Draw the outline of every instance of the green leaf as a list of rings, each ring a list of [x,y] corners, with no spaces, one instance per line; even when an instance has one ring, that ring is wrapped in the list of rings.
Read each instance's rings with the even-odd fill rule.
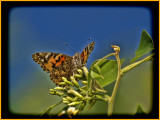
[[[91,73],[90,74],[93,79],[99,78],[103,78],[103,76],[91,70]]]
[[[154,46],[153,41],[150,35],[144,30],[143,30],[141,35],[141,39],[140,44],[138,48],[135,53],[136,57],[131,60],[131,62],[133,62],[142,56],[146,54],[154,49]]]
[[[93,69],[91,70],[98,74],[101,74],[101,71],[98,65],[94,65],[91,69]]]
[[[135,114],[146,114],[143,110],[139,104],[138,105],[137,110]]]
[[[93,65],[91,68],[91,77],[94,78],[100,78],[98,77],[103,78],[102,74],[101,76],[101,71],[98,65]]]
[[[91,89],[95,91],[104,92],[106,93],[108,91],[106,91],[101,87],[97,81],[93,79],[92,81],[91,79]]]
[[[61,100],[60,102],[51,106],[42,112],[40,116],[46,115],[50,115],[49,114],[52,108],[60,104],[61,103],[63,102]]]
[[[96,83],[97,81],[98,83],[101,87],[103,87],[115,81],[117,76],[117,70],[118,72],[117,65],[117,61],[115,60],[110,60],[106,59],[102,60],[100,63],[99,62],[97,66],[100,68],[101,74],[101,76],[100,74],[98,78],[98,74],[96,78],[95,76],[97,75],[92,75],[96,73],[92,70],[92,67],[100,60],[97,60],[91,65],[88,76],[88,88],[90,88],[90,83],[92,79],[96,79]],[[121,61],[121,65],[124,60],[123,58]]]

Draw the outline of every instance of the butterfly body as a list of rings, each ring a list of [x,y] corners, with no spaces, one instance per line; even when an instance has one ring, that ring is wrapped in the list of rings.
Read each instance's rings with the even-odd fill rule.
[[[53,82],[57,85],[58,85],[58,83],[63,81],[62,78],[63,77],[67,77],[65,78],[70,79],[70,75],[71,76],[76,73],[77,73],[77,69],[81,69],[86,63],[88,58],[94,47],[95,43],[93,40],[84,50],[83,50],[81,54],[78,52],[72,57],[70,56],[58,53],[45,52],[35,53],[32,56],[33,60],[37,63],[40,64],[41,68],[48,73],[50,73],[50,77]]]

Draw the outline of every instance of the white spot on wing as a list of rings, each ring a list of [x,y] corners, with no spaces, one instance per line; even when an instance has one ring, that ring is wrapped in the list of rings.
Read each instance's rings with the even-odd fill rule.
[[[48,58],[51,54],[52,53],[47,53],[45,57],[47,60]]]
[[[42,53],[39,53],[39,55],[42,55]]]

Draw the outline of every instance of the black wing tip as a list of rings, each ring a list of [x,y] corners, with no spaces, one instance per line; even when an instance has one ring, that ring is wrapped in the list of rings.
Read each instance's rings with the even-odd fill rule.
[[[93,41],[89,44],[92,44],[93,48],[95,45],[95,41]]]
[[[95,41],[90,42],[93,44],[95,44]]]

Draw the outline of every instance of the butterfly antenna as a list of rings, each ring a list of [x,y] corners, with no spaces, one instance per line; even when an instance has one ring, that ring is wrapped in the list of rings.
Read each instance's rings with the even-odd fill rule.
[[[74,53],[76,52],[71,48],[69,47],[67,43],[64,44]]]
[[[87,42],[86,40],[85,47],[86,45],[87,43],[88,45],[88,43],[91,39],[91,38],[90,36]],[[80,50],[81,52],[82,47]]]

